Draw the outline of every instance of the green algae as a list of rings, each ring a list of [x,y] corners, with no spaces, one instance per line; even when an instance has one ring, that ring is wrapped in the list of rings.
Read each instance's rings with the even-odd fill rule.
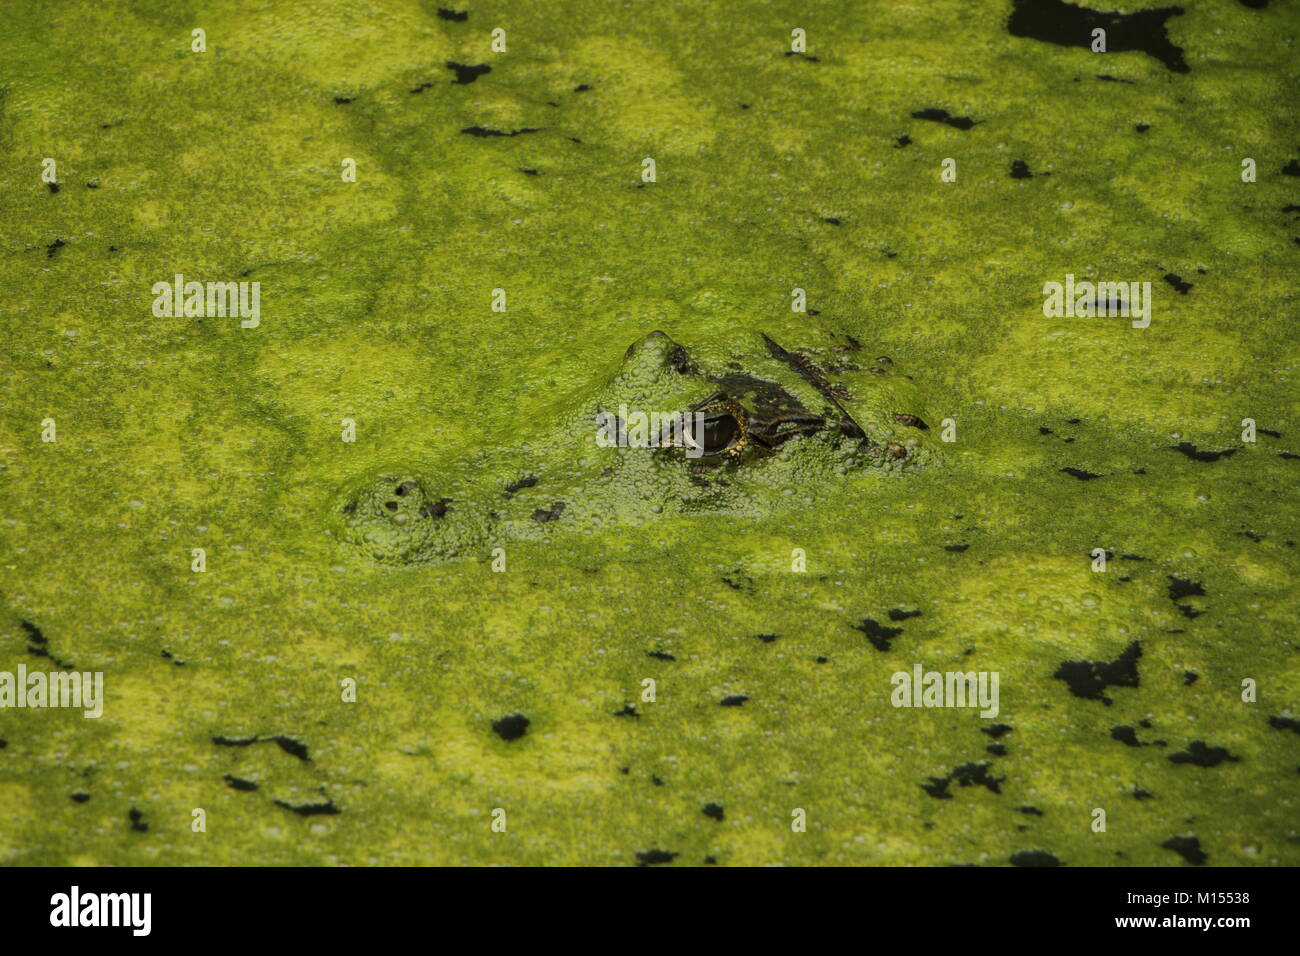
[[[541,4],[473,5],[466,23],[441,21],[429,3],[214,5],[201,10],[160,3],[12,6],[0,37],[0,272],[7,359],[0,383],[0,669],[41,665],[21,620],[37,625],[55,659],[105,673],[106,713],[0,710],[0,861],[7,863],[628,863],[655,847],[684,864],[998,864],[1035,849],[1073,865],[1183,863],[1163,842],[1194,834],[1212,864],[1300,863],[1295,819],[1300,737],[1269,718],[1297,714],[1296,513],[1297,358],[1295,180],[1279,172],[1295,155],[1293,11],[1191,1],[1167,28],[1191,69],[1177,76],[1143,53],[1097,55],[1008,35],[1005,9],[909,4],[667,6],[638,18],[620,4],[587,4],[575,20]],[[682,465],[626,455],[605,482],[585,416],[626,370],[626,347],[659,328],[710,369],[759,364],[752,328],[795,350],[859,341],[844,377],[873,429],[903,411],[927,420],[926,455],[902,468],[843,468],[829,445],[801,439],[704,502]],[[341,505],[412,479],[408,510],[460,496],[452,561],[370,561],[345,538]],[[1043,317],[1041,286],[1068,273],[1154,281],[1153,324]],[[152,318],[149,287],[174,275],[262,282],[263,321]],[[925,668],[999,671],[1003,698],[996,722],[966,710],[892,708],[890,675]],[[1139,684],[1085,700],[1054,676],[1064,661],[1114,661],[1136,641]],[[854,626],[917,610],[882,652]],[[1198,740],[1239,757],[1209,768],[1169,760]],[[650,374],[646,400],[691,401],[695,386]],[[493,508],[507,525],[504,574],[493,571]],[[793,26],[806,28],[815,62],[783,55]],[[975,120],[968,131],[911,117],[930,107]],[[491,725],[518,710],[532,723],[509,743]],[[1170,448],[1183,441],[1233,456],[1201,463]],[[1205,595],[1172,601],[1170,576],[1201,583]],[[305,760],[272,743],[218,744],[279,736],[307,747]],[[493,68],[460,85],[445,61]],[[58,161],[59,192],[38,181],[43,157]],[[459,132],[473,126],[535,134],[481,138]],[[339,814],[305,816],[286,809],[330,802]],[[530,473],[540,481],[506,500],[500,490]],[[530,518],[559,499],[570,504],[555,522]],[[508,52],[489,51],[493,26],[507,28]],[[999,792],[967,781],[984,762]],[[1240,181],[1244,156],[1259,161],[1258,183]],[[1113,552],[1104,575],[1090,569],[1096,547]],[[1243,444],[1241,419],[1273,432]],[[887,377],[865,371],[878,355],[895,360]],[[194,26],[207,30],[208,52],[190,52]],[[936,439],[943,418],[957,422],[956,443]],[[1194,284],[1185,295],[1159,280],[1168,272]],[[943,800],[922,787],[956,774]],[[958,182],[939,181],[946,157],[957,159]],[[357,183],[340,179],[341,159],[357,160]],[[817,316],[790,311],[796,286]],[[57,421],[58,442],[41,442],[42,419]],[[1041,175],[1013,180],[1013,159]]]

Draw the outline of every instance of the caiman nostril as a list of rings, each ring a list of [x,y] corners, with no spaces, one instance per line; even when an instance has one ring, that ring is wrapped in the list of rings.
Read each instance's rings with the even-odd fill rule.
[[[899,422],[904,425],[924,430],[928,430],[929,426],[918,416],[908,413],[896,413],[894,417]]]
[[[452,500],[447,498],[443,498],[437,501],[429,503],[420,508],[419,516],[426,519],[439,519],[445,516],[450,509],[448,507]]]

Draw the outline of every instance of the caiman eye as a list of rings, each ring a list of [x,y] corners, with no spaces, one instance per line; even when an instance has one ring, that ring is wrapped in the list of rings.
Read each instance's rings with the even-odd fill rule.
[[[722,411],[709,414],[704,422],[703,454],[707,456],[717,455],[727,450],[739,440],[743,432],[740,422],[731,412]]]

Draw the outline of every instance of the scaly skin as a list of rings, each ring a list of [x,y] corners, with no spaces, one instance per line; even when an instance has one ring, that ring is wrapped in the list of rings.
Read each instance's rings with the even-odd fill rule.
[[[868,374],[859,364],[839,371],[832,395],[822,369],[801,352],[791,361],[775,359],[758,333],[729,342],[733,357],[725,368],[701,368],[681,345],[656,330],[629,347],[616,374],[589,390],[519,447],[484,450],[468,464],[438,463],[426,470],[390,467],[344,492],[330,510],[336,535],[364,558],[384,563],[419,564],[479,556],[521,540],[653,521],[665,514],[738,513],[759,511],[773,483],[832,488],[836,479],[864,467],[897,472],[935,459],[938,443],[924,421],[934,413],[918,404],[917,389],[891,360]],[[670,414],[688,411],[721,388],[753,414],[768,391],[783,394],[782,405],[825,417],[833,426],[790,438],[768,453],[752,442],[739,454],[696,462],[680,450],[639,447],[603,447],[597,443],[598,415],[623,409]],[[835,423],[844,417],[867,432],[864,440],[846,436]],[[830,358],[857,357],[857,350],[826,354]],[[527,487],[509,491],[512,481],[531,478]]]

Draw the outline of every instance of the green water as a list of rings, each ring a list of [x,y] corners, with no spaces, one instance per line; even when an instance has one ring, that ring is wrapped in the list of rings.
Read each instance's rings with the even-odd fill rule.
[[[1007,34],[1007,3],[466,3],[467,21],[440,19],[436,3],[6,3],[0,34],[0,298],[0,671],[66,665],[104,673],[105,712],[0,709],[0,862],[15,864],[630,863],[655,848],[686,864],[1006,864],[1014,853],[1042,850],[1071,865],[1188,865],[1162,842],[1194,835],[1210,864],[1300,864],[1296,513],[1300,418],[1295,281],[1300,180],[1281,171],[1297,157],[1295,7],[1189,0],[1167,26],[1191,70],[1179,75],[1139,51],[1101,55]],[[757,346],[757,331],[839,372],[848,408],[879,441],[912,442],[906,460],[859,460],[822,434],[710,471],[702,488],[681,458],[596,448],[588,412],[627,394],[658,404],[698,400],[700,387],[624,353],[657,329],[718,375],[732,363],[817,401]],[[891,674],[924,669],[999,672],[1000,713],[891,707]],[[1152,282],[1152,319],[1044,317],[1042,285],[1066,276]],[[152,286],[179,274],[198,281],[260,281],[261,325],[229,317],[154,317]],[[1136,641],[1138,684],[1080,698],[1056,673],[1064,661],[1115,661]],[[408,526],[384,523],[390,478],[419,483]],[[410,545],[418,508],[446,497],[452,510]],[[1170,760],[1197,741],[1231,754],[1214,767]],[[975,120],[967,131],[910,116],[930,107]],[[491,725],[517,711],[531,722],[508,742]],[[1170,448],[1182,442],[1232,455],[1201,462]],[[785,55],[794,26],[807,30],[809,58]],[[1204,594],[1171,600],[1171,577],[1200,584]],[[492,69],[460,85],[445,61]],[[361,532],[341,509],[369,493]],[[902,631],[874,646],[863,620]],[[44,157],[56,160],[58,192],[40,180]],[[1277,435],[1242,441],[1243,418]],[[1099,546],[1115,555],[1101,574],[1088,555]],[[893,414],[918,414],[931,429],[907,429]],[[944,800],[922,789],[955,773]],[[527,134],[472,137],[471,126]]]

